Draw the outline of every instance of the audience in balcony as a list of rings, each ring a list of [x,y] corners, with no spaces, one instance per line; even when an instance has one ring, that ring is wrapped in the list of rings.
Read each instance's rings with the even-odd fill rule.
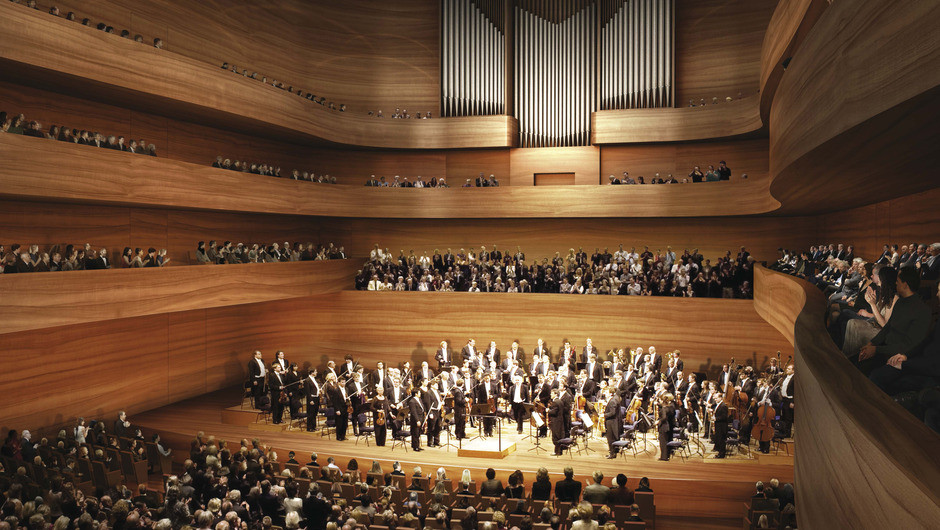
[[[170,258],[166,257],[166,249],[157,250],[151,246],[146,252],[140,248],[125,247],[120,259],[115,264],[108,256],[108,252],[106,248],[95,249],[87,243],[82,247],[53,245],[47,252],[40,251],[39,246],[34,244],[24,251],[20,244],[13,244],[7,252],[0,244],[0,273],[6,274],[32,272],[48,272],[78,270],[97,270],[115,268],[126,268],[161,267],[170,262]]]
[[[112,34],[116,33],[114,27],[103,22],[97,24],[96,29]],[[48,11],[50,15],[58,17],[62,14],[57,6],[51,6]],[[69,21],[76,21],[77,17],[73,11],[69,11],[64,18]],[[159,38],[154,38],[154,48],[162,49],[163,45],[163,41]],[[27,7],[39,10],[35,0],[28,0]],[[125,29],[120,32],[120,38],[130,38],[130,34],[129,30]],[[81,20],[81,25],[86,26],[91,26],[91,19],[86,17]],[[143,37],[137,34],[134,38],[135,42],[143,43]],[[19,3],[19,0],[10,0],[14,3]]]
[[[234,171],[297,180],[320,183],[333,184],[337,183],[336,177],[325,174],[318,175],[314,172],[302,171],[296,169],[292,170],[290,176],[281,175],[281,168],[273,164],[256,163],[242,162],[238,160],[233,161],[228,158],[223,158],[220,154],[212,164],[212,167]]]
[[[912,243],[908,245],[884,245],[880,255],[872,264],[854,256],[854,247],[841,244],[818,245],[799,253],[781,249],[781,258],[769,267],[805,278],[829,295],[828,328],[834,342],[853,363],[879,387],[926,422],[933,430],[940,431],[940,328],[937,324],[937,309],[940,296],[937,287],[940,276],[940,242],[929,245]]]
[[[443,255],[438,250],[418,256],[411,250],[407,256],[403,249],[395,259],[389,250],[376,245],[368,261],[357,275],[356,288],[362,290],[501,292],[514,293],[544,293],[733,298],[752,298],[753,259],[743,247],[735,259],[729,251],[714,264],[695,250],[686,249],[680,257],[669,247],[654,254],[647,247],[639,254],[636,249],[624,250],[622,246],[614,253],[596,248],[590,259],[582,249],[570,249],[564,258],[557,251],[551,260],[545,258],[528,263],[519,246],[516,253],[502,253],[494,246],[492,252],[481,246],[480,251],[460,249],[455,255],[449,248]]]
[[[325,246],[309,242],[305,244],[298,242],[292,244],[286,240],[282,245],[276,242],[268,244],[250,243],[238,243],[234,244],[230,241],[225,241],[221,246],[214,240],[210,240],[207,247],[204,241],[199,241],[195,253],[195,259],[198,263],[219,264],[260,263],[302,261],[346,259],[347,257],[343,246],[335,246],[332,242]]]
[[[660,173],[656,173],[649,181],[650,184],[665,184],[728,181],[731,177],[731,170],[722,159],[719,163],[719,168],[716,170],[713,165],[708,165],[708,173],[702,173],[699,166],[695,166],[688,176],[680,181],[669,172],[665,178],[661,177]],[[638,176],[636,180],[629,176],[629,172],[624,171],[621,178],[618,178],[614,175],[609,175],[609,180],[608,185],[641,184],[646,184],[646,179],[642,176]],[[747,179],[747,174],[742,174],[741,179]]]
[[[22,113],[10,118],[5,111],[0,111],[0,131],[8,133],[61,141],[81,145],[86,145],[137,154],[147,155],[157,157],[156,147],[153,143],[148,144],[142,139],[138,141],[134,140],[127,141],[123,135],[113,135],[105,136],[101,133],[55,125],[50,126],[48,132],[43,133],[41,124],[37,121],[26,121],[26,117]]]

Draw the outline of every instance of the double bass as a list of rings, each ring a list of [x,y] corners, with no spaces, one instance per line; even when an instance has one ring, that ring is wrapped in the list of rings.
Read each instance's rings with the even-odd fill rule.
[[[768,442],[772,440],[775,430],[773,425],[773,421],[776,415],[774,408],[770,403],[763,403],[758,407],[752,430],[752,436],[756,438],[760,442]]]

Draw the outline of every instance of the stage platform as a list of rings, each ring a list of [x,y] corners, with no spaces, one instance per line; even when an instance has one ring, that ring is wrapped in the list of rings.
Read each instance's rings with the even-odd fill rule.
[[[284,461],[288,450],[296,451],[298,461],[306,462],[311,452],[317,452],[322,463],[331,455],[342,468],[352,458],[358,459],[361,467],[368,468],[375,459],[388,471],[396,460],[407,470],[419,465],[426,474],[443,465],[451,478],[456,479],[468,468],[476,481],[481,481],[486,468],[494,468],[503,482],[516,469],[522,470],[528,484],[541,466],[547,469],[553,482],[559,480],[565,467],[571,466],[579,480],[588,481],[594,470],[603,471],[606,483],[619,473],[627,474],[630,488],[635,488],[640,477],[648,477],[655,493],[657,528],[741,528],[741,504],[752,496],[755,482],[778,478],[781,483],[792,482],[794,444],[789,441],[789,456],[782,446],[778,454],[762,455],[752,444],[750,454],[742,450],[723,460],[714,459],[710,443],[692,444],[693,457],[674,456],[670,461],[658,461],[659,452],[652,434],[639,443],[636,456],[631,452],[608,461],[606,441],[599,438],[588,440],[587,446],[555,457],[550,439],[540,439],[540,450],[534,450],[534,440],[517,434],[509,423],[504,424],[502,435],[504,444],[514,444],[515,450],[499,456],[461,454],[454,439],[449,440],[454,447],[447,446],[447,437],[442,433],[440,448],[426,448],[426,438],[422,437],[423,451],[416,453],[407,445],[393,447],[390,439],[385,447],[376,447],[374,440],[362,439],[357,442],[350,429],[346,441],[339,442],[318,432],[308,432],[297,423],[291,430],[286,424],[276,425],[260,421],[256,412],[238,405],[242,397],[241,387],[218,391],[136,415],[130,421],[144,428],[158,432],[178,455],[188,455],[190,442],[199,430],[236,446],[242,439],[257,439],[279,452],[279,460]],[[475,436],[476,429],[467,427],[468,436]]]

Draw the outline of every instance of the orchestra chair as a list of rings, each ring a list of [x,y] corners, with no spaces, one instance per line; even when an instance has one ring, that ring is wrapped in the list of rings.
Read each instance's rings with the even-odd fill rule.
[[[783,446],[786,452],[786,456],[790,456],[790,442],[786,441],[783,437],[775,433],[771,441],[775,451],[775,455],[779,454],[780,447]]]
[[[254,406],[253,402],[252,381],[247,378],[243,384],[243,397],[240,408],[243,409],[245,408],[246,400],[250,406]]]
[[[567,452],[570,458],[574,458],[571,452],[571,446],[576,444],[576,442],[573,438],[569,437],[558,440],[558,444],[563,452]]]
[[[396,450],[394,449],[400,446],[404,448],[407,453],[410,443],[410,432],[405,429],[401,429],[397,431],[393,431],[392,440],[393,438],[392,451]]]
[[[684,460],[691,456],[691,451],[689,446],[690,440],[683,430],[674,436],[673,440],[667,443],[667,447],[671,448],[671,454],[677,454]]]
[[[258,401],[255,405],[255,407],[258,411],[256,421],[260,421],[263,420],[266,425],[269,421],[272,410],[270,401],[270,397],[266,395],[261,395]]]
[[[651,528],[655,528],[656,511],[654,501],[654,492],[635,492],[634,499],[639,508],[639,515]]]
[[[357,418],[359,432],[356,436],[356,446],[361,438],[365,438],[367,446],[369,446],[369,438],[374,436],[374,427],[368,425],[368,417],[366,413],[360,413]]]
[[[300,428],[305,429],[307,413],[301,411],[299,407],[295,410],[291,410],[294,408],[289,405],[288,410],[290,418],[288,422],[287,429],[292,430],[295,422],[300,422]]]
[[[325,420],[322,428],[320,431],[321,438],[325,436],[330,438],[335,430],[336,426],[336,422],[335,409],[331,407],[324,409]]]
[[[748,458],[751,458],[750,447],[747,445],[741,443],[739,431],[740,429],[740,425],[739,420],[735,419],[732,423],[732,428],[729,429],[728,438],[726,444],[726,455],[728,454],[728,450],[732,448],[736,449],[742,447],[743,447]]]

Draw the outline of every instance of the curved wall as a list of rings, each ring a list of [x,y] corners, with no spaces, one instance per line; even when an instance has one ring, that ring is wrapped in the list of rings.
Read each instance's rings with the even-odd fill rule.
[[[799,449],[795,458],[798,526],[810,528],[932,528],[940,515],[940,467],[936,458],[940,445],[940,438],[871,383],[836,349],[823,325],[826,302],[820,290],[801,280],[759,268],[755,272],[755,306],[759,315],[781,332],[795,347],[797,381],[795,399],[799,408],[796,414],[795,434]]]

